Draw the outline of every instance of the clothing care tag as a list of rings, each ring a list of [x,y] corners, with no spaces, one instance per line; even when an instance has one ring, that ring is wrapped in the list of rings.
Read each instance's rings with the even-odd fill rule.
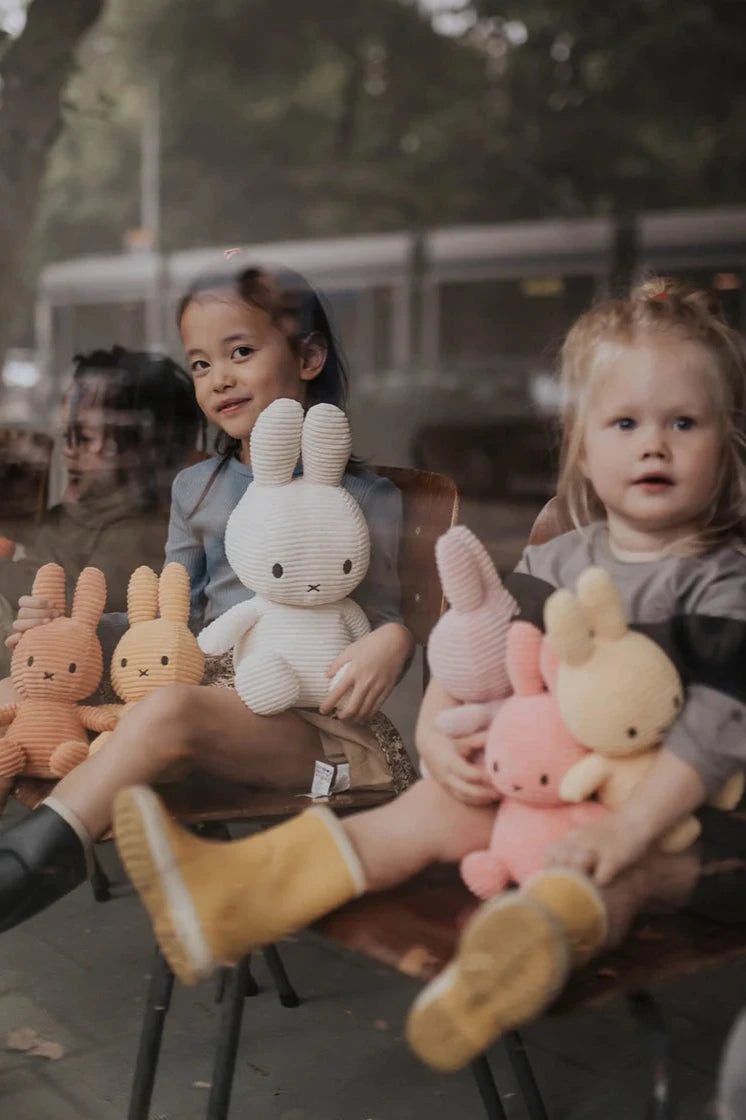
[[[332,793],[344,792],[350,788],[349,764],[345,763],[335,765],[320,761],[316,761],[310,795],[312,799],[328,797]]]

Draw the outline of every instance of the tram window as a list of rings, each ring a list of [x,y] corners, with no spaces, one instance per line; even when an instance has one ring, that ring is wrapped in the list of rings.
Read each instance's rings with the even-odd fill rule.
[[[57,354],[56,363],[60,362],[65,369],[74,353],[85,353],[100,348],[108,348],[116,344],[135,350],[146,348],[145,304],[138,300],[125,303],[81,304],[61,309],[62,330],[56,337],[56,348],[64,347],[65,353]]]
[[[440,308],[441,324],[441,351],[444,361],[451,365],[493,364],[500,355],[537,358],[545,355],[548,349],[557,346],[575,318],[592,303],[595,291],[595,279],[590,276],[570,277],[547,275],[508,280],[452,283],[444,284],[441,290]]]

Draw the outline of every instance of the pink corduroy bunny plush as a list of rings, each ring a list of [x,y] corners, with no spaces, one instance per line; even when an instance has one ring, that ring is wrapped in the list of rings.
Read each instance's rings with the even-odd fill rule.
[[[547,848],[571,830],[585,826],[609,812],[595,801],[569,805],[560,798],[560,785],[567,772],[588,754],[562,722],[554,692],[558,662],[543,634],[529,622],[513,622],[508,633],[506,667],[514,694],[501,705],[489,728],[485,752],[485,770],[502,800],[498,808],[489,849],[470,853],[461,861],[461,875],[469,889],[481,899],[492,898],[512,882],[520,884],[544,867]]]
[[[428,643],[428,660],[432,675],[461,706],[441,712],[437,722],[442,732],[464,734],[487,726],[499,705],[512,691],[505,663],[508,633],[511,620],[518,610],[515,600],[503,585],[485,548],[469,529],[461,524],[453,527],[436,541],[436,561],[441,582],[449,607],[433,628]],[[458,727],[451,726],[454,716],[458,721]]]

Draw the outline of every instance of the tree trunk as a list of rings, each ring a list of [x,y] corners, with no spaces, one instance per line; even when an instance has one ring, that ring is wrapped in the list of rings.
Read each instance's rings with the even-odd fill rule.
[[[100,15],[104,0],[32,0],[24,32],[5,52],[0,68],[2,87],[0,91],[0,370],[23,297],[23,287],[19,281],[49,152],[62,126],[61,96],[74,65],[76,48],[81,38]]]

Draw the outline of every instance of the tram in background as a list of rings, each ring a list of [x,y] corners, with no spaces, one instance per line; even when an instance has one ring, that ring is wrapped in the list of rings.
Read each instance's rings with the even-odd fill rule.
[[[718,290],[730,320],[746,333],[746,208],[646,213],[622,230],[610,218],[563,219],[435,229],[418,237],[406,232],[311,241],[293,241],[245,247],[247,259],[295,268],[320,287],[329,300],[354,373],[352,409],[361,453],[396,462],[438,467],[431,450],[448,444],[448,432],[465,431],[477,421],[487,434],[493,425],[552,412],[551,372],[558,345],[571,321],[595,299],[613,290],[623,257],[625,275],[637,278],[651,272],[677,275]],[[54,382],[63,377],[73,353],[115,343],[180,352],[174,314],[180,296],[196,275],[235,268],[218,248],[156,255],[144,252],[80,258],[48,265],[40,275],[36,310],[37,358]],[[471,444],[485,487],[495,487],[479,447]],[[535,457],[536,447],[528,437],[520,442]]]

